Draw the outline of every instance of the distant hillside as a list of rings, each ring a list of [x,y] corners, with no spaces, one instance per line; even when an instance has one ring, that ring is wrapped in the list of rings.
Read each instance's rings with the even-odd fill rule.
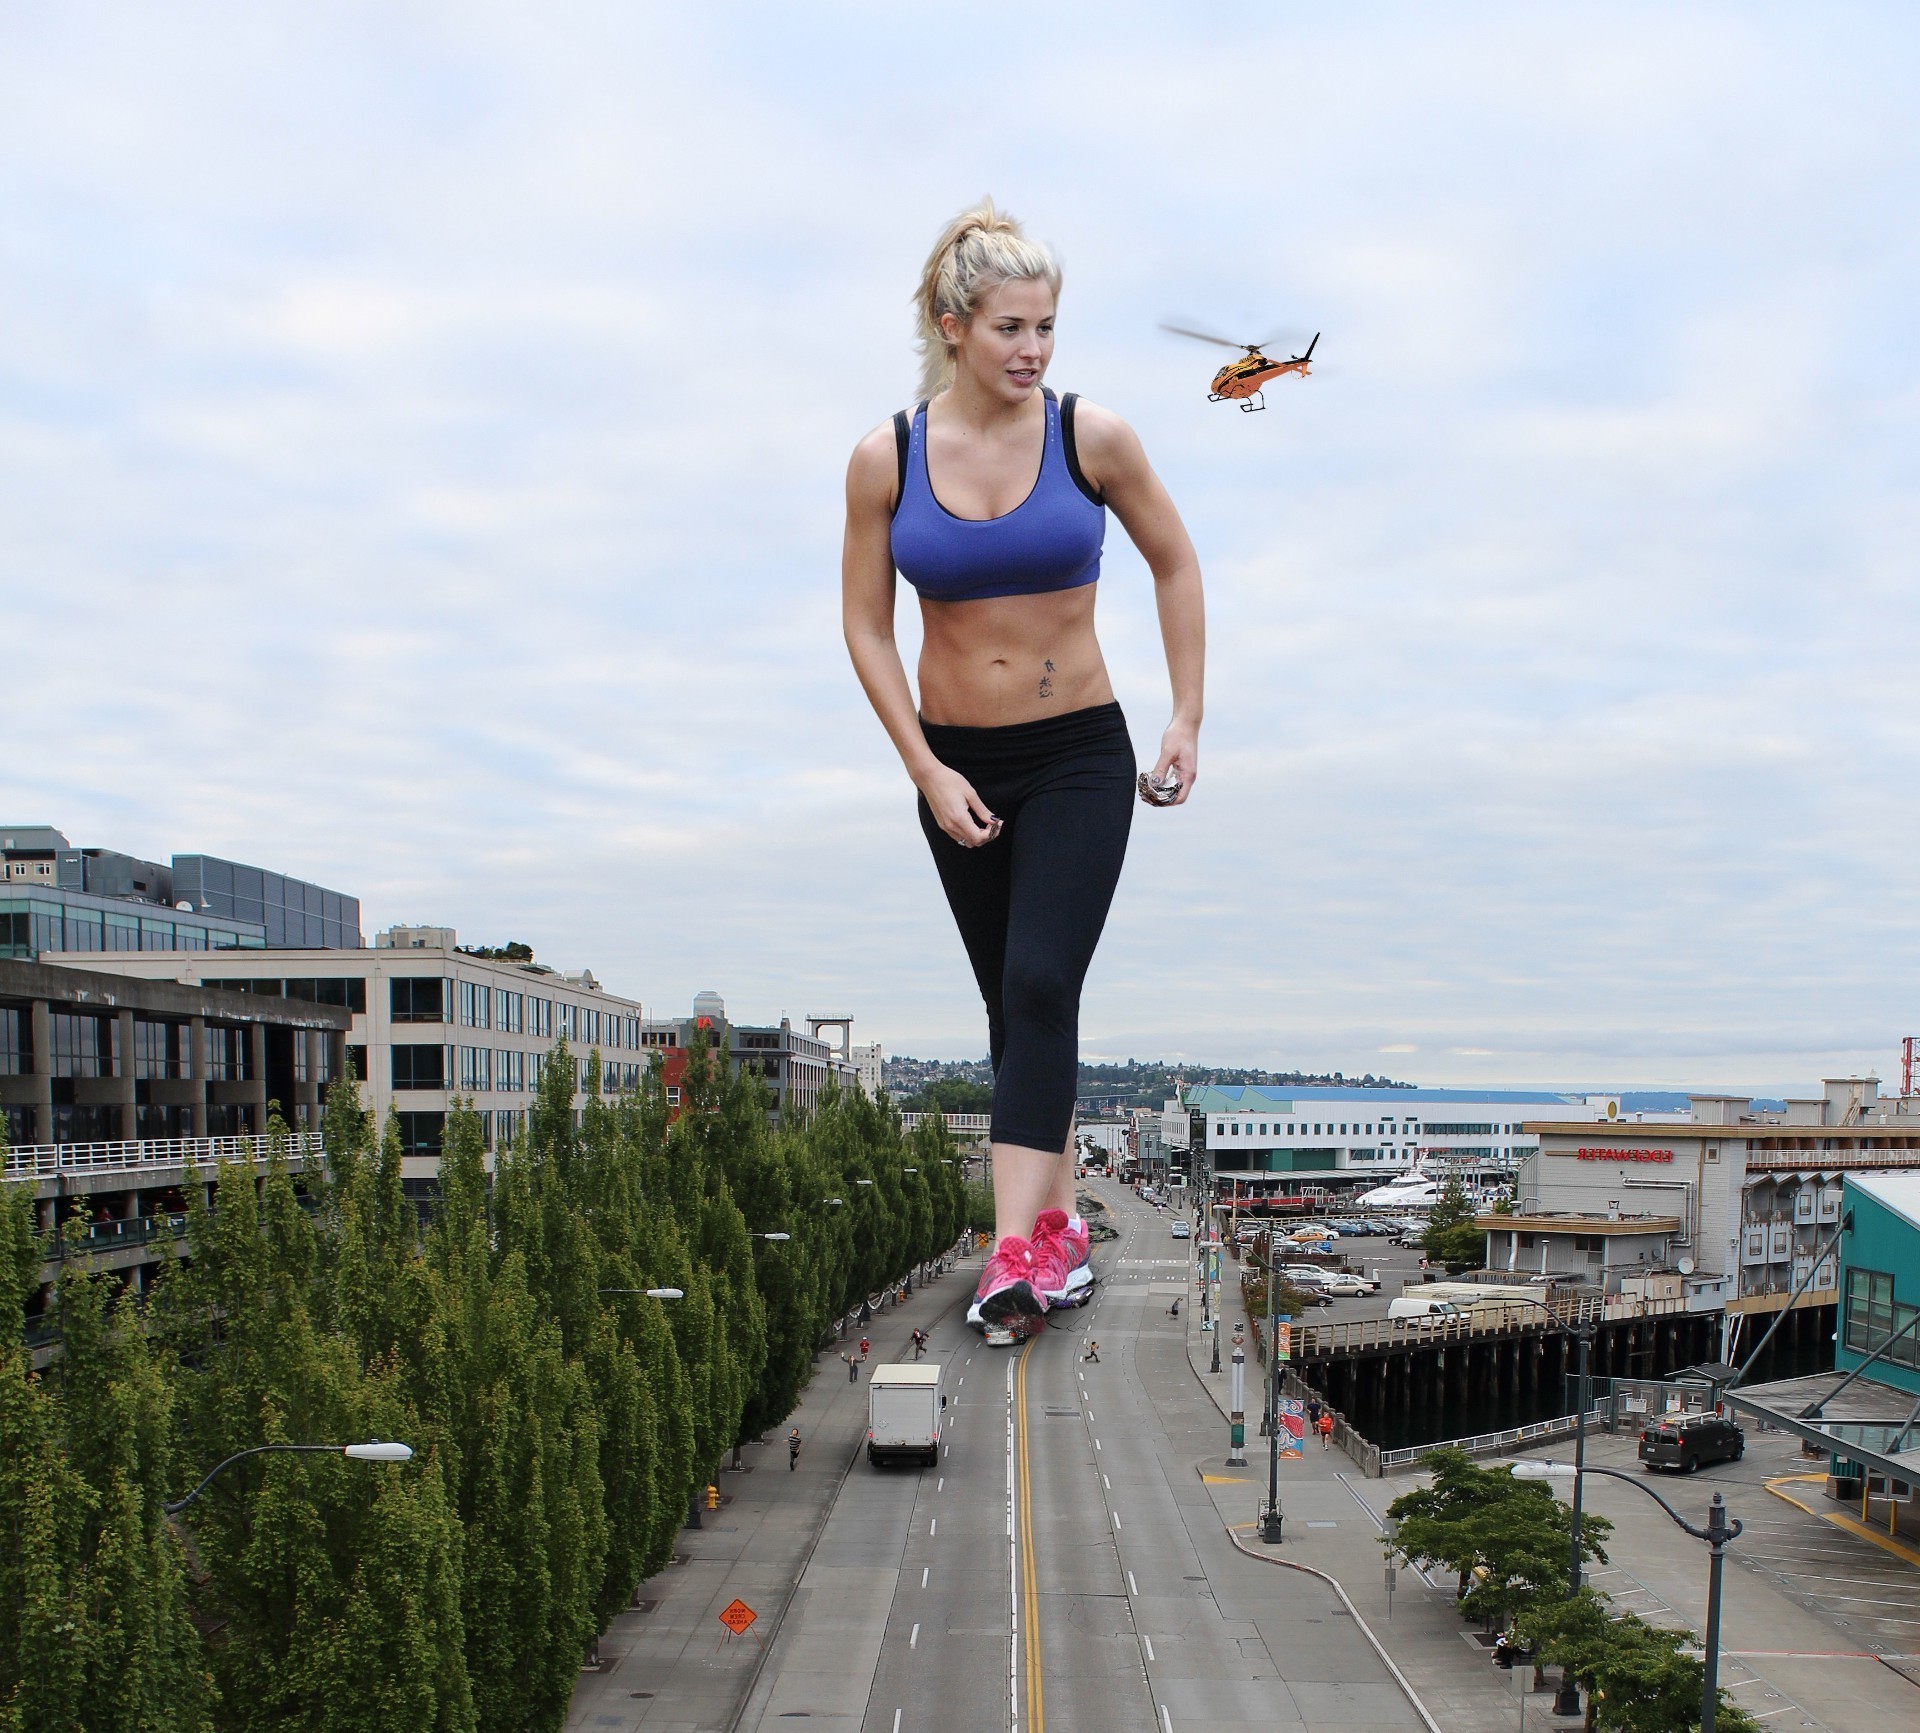
[[[1160,1106],[1182,1084],[1411,1089],[1416,1085],[1373,1075],[1350,1077],[1338,1071],[1329,1074],[1244,1068],[1225,1068],[1130,1059],[1123,1064],[1081,1064],[1077,1092],[1082,1112],[1118,1112],[1135,1107]],[[896,1101],[923,1096],[935,1085],[990,1085],[992,1074],[988,1060],[942,1061],[899,1056],[884,1061],[883,1084]]]

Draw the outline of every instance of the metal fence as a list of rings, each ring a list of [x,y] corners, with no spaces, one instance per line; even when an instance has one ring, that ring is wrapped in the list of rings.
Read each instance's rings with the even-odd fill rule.
[[[1377,1452],[1377,1466],[1371,1471],[1379,1476],[1417,1469],[1420,1459],[1438,1450],[1453,1449],[1472,1457],[1499,1456],[1531,1444],[1572,1435],[1578,1426],[1578,1415],[1569,1415],[1495,1432]],[[1591,1427],[1603,1421],[1606,1409],[1597,1407],[1589,1411],[1588,1422]]]
[[[103,1141],[14,1147],[5,1152],[5,1177],[9,1180],[29,1180],[72,1174],[93,1175],[147,1171],[188,1166],[212,1166],[221,1160],[256,1159],[265,1154],[266,1140],[247,1136]],[[288,1133],[287,1152],[294,1159],[323,1155],[322,1133],[315,1131]]]

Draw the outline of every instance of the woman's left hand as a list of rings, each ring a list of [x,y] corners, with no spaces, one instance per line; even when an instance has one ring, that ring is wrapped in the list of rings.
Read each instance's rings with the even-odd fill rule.
[[[1178,792],[1168,805],[1183,805],[1190,795],[1197,773],[1197,728],[1176,721],[1170,724],[1163,735],[1160,751],[1153,773],[1155,780],[1165,783],[1170,771],[1179,780]]]

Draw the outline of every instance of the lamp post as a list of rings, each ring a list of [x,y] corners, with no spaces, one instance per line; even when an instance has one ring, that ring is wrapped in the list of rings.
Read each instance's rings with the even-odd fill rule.
[[[1516,1462],[1512,1469],[1513,1478],[1527,1480],[1573,1479],[1576,1491],[1586,1475],[1598,1474],[1627,1483],[1656,1501],[1677,1526],[1698,1539],[1707,1540],[1710,1550],[1709,1581],[1704,1652],[1700,1733],[1714,1733],[1717,1715],[1717,1676],[1720,1630],[1720,1604],[1724,1549],[1744,1531],[1742,1522],[1729,1518],[1720,1492],[1714,1492],[1705,1529],[1690,1523],[1642,1478],[1622,1471],[1593,1466],[1581,1467],[1550,1460]]]
[[[401,1462],[412,1460],[412,1447],[400,1442],[375,1440],[344,1445],[273,1443],[248,1448],[229,1456],[209,1471],[197,1485],[182,1498],[162,1505],[162,1513],[171,1518],[194,1502],[212,1481],[231,1466],[247,1458],[267,1453],[308,1453],[338,1455],[350,1460],[377,1462]]]

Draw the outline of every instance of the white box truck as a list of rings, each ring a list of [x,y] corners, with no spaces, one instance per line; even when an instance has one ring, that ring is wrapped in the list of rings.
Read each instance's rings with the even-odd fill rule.
[[[937,1465],[945,1398],[942,1388],[942,1368],[938,1363],[887,1363],[874,1367],[869,1382],[869,1422],[866,1451],[872,1465],[907,1460],[927,1466]]]

